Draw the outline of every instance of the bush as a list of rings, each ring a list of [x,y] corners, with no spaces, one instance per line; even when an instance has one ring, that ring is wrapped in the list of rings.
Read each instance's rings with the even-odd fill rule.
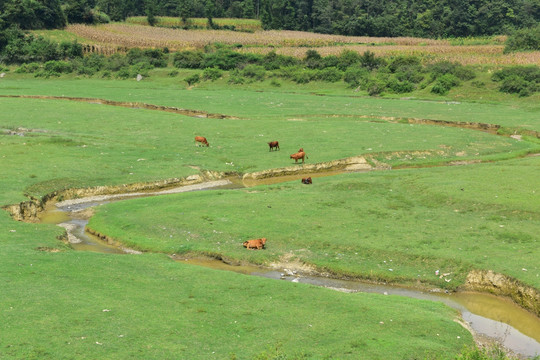
[[[512,93],[516,93],[522,96],[529,96],[536,91],[533,84],[518,76],[514,75],[505,78],[502,82],[500,88],[499,88],[501,92]]]
[[[400,81],[395,78],[391,78],[387,84],[387,88],[393,92],[396,93],[405,93],[413,91],[415,89],[415,85],[411,83],[408,81]]]
[[[46,72],[62,74],[63,73],[69,73],[73,72],[73,66],[70,62],[62,61],[56,61],[52,60],[54,61],[49,61],[44,64],[44,71]]]
[[[175,70],[173,70],[169,72],[168,75],[170,77],[176,77],[179,73],[179,71]]]
[[[215,81],[222,77],[223,71],[217,68],[206,68],[203,72],[202,78],[205,80],[208,80]]]
[[[540,67],[534,65],[531,66],[514,66],[502,69],[496,72],[492,75],[492,80],[497,81],[501,81],[508,77],[517,76],[529,82],[540,83]]]
[[[188,86],[191,86],[199,82],[200,82],[201,79],[199,74],[194,74],[192,75],[187,77],[183,80],[187,82]]]
[[[400,55],[390,60],[388,67],[391,72],[394,73],[402,71],[406,71],[410,69],[414,69],[418,71],[422,71],[422,66],[419,57],[414,56],[410,56]]]
[[[40,69],[41,67],[42,66],[38,63],[34,62],[33,63],[23,64],[18,68],[14,71],[17,73],[34,73]]]
[[[186,51],[178,52],[173,55],[173,65],[178,68],[198,69],[202,67],[204,57],[204,53],[197,51],[191,51]]]
[[[306,66],[311,69],[318,69],[323,67],[323,64],[321,55],[315,50],[309,49],[306,53],[306,55],[303,61]]]
[[[266,75],[266,71],[263,66],[258,65],[254,65],[253,64],[245,66],[241,73],[242,76],[249,78],[251,78],[258,81],[262,81],[265,79]]]
[[[384,82],[379,79],[372,79],[368,81],[367,86],[367,90],[369,95],[371,96],[375,96],[383,93],[385,86]]]
[[[233,84],[237,85],[244,84],[245,80],[243,77],[237,74],[234,74],[233,76],[232,74],[228,82],[229,84]]]
[[[295,66],[299,64],[299,62],[296,58],[289,56],[279,55],[272,51],[263,57],[260,62],[266,70],[274,70],[279,69],[285,67]]]
[[[131,48],[126,55],[128,63],[133,65],[139,63],[144,62],[149,64],[153,67],[167,67],[167,59],[165,55],[162,50],[158,49],[147,49],[143,50],[136,48]]]
[[[343,72],[338,69],[339,68],[334,67],[331,67],[320,70],[316,70],[314,73],[314,76],[316,80],[318,80],[328,82],[335,82],[340,81],[343,77]]]
[[[337,66],[340,70],[345,71],[350,67],[356,64],[360,63],[361,56],[356,52],[349,50],[343,50],[339,56],[338,58],[338,62]]]
[[[495,72],[492,76],[493,81],[501,82],[499,89],[501,92],[512,93],[516,93],[520,96],[529,96],[538,91],[540,86],[540,67],[536,66],[513,66]]]
[[[439,62],[432,64],[427,67],[428,71],[431,72],[433,79],[436,79],[442,76],[449,74],[453,75],[458,78],[465,81],[470,80],[475,78],[476,76],[472,68],[464,66],[458,63],[453,63],[449,61],[439,61]]]
[[[118,70],[116,74],[116,77],[122,79],[127,79],[131,77],[132,77],[130,69],[126,66]]]
[[[114,54],[107,58],[106,57],[106,61],[104,65],[104,69],[107,70],[115,72],[120,70],[128,66],[129,64],[126,57],[119,54]]]
[[[357,87],[366,82],[369,76],[370,72],[365,68],[354,66],[347,69],[344,74],[344,81],[351,87]]]
[[[253,64],[260,63],[261,57],[260,55],[250,54],[244,54],[238,53],[228,49],[220,49],[218,50],[204,55],[203,68],[211,67],[210,68],[216,67],[223,70],[231,70],[236,68],[240,68],[248,64]]]
[[[433,93],[441,95],[446,95],[452,87],[459,85],[459,80],[454,75],[450,74],[446,74],[438,77],[436,82],[431,91]]]
[[[540,24],[533,28],[531,28],[518,30],[507,39],[504,50],[504,53],[520,51],[536,51],[540,50]]]

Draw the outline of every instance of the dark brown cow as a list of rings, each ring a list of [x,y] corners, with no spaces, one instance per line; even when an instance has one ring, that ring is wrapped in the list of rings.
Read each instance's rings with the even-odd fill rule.
[[[310,177],[306,177],[308,178],[302,178],[301,182],[304,184],[312,184],[312,178]]]
[[[295,159],[295,164],[300,158],[302,161],[303,164],[304,162],[304,158],[308,158],[304,151],[296,153],[295,154],[291,154],[290,157],[291,159]]]
[[[206,138],[201,136],[195,136],[195,139],[196,143],[199,142],[208,147],[209,145],[209,144]]]
[[[270,141],[272,142],[268,142],[269,147],[269,151],[272,151],[275,147],[278,150],[280,150],[279,143],[278,141]]]
[[[265,247],[266,239],[267,238],[259,238],[261,239],[256,239],[245,241],[242,245],[248,249],[262,249]]]

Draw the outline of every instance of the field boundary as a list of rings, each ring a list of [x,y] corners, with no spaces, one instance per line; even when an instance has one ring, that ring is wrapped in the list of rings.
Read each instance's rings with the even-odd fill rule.
[[[219,119],[238,119],[235,117],[222,114],[210,113],[199,110],[185,109],[181,108],[150,104],[138,102],[130,102],[116,101],[97,98],[72,97],[62,96],[32,95],[0,95],[0,98],[12,98],[58,100],[65,100],[105,105],[116,106],[131,108],[139,108],[158,111],[170,112],[192,117]]]

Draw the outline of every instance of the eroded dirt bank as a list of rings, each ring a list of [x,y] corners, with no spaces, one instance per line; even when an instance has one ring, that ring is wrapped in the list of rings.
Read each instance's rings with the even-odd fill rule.
[[[199,174],[189,176],[185,178],[175,178],[159,181],[144,183],[125,184],[114,186],[99,186],[87,188],[68,189],[53,192],[46,195],[39,199],[32,197],[27,201],[16,204],[4,206],[3,209],[9,212],[14,220],[29,222],[39,222],[39,216],[45,209],[48,203],[53,202],[60,202],[61,200],[80,199],[97,196],[126,195],[138,192],[148,192],[166,189],[174,187],[186,186],[201,183],[205,181],[218,180],[232,174],[208,171],[204,171]]]
[[[461,288],[468,290],[491,293],[500,296],[510,297],[515,303],[540,317],[540,291],[536,289],[523,284],[519,281],[505,275],[496,273],[491,270],[486,271],[480,270],[473,270],[467,276],[465,285]]]

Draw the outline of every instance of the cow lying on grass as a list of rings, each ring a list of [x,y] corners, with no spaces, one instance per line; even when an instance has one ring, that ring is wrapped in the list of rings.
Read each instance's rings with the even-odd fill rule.
[[[196,144],[198,143],[202,143],[202,144],[207,146],[208,148],[209,144],[206,138],[201,136],[195,136],[195,140]]]
[[[306,177],[308,178],[302,178],[301,182],[304,184],[312,184],[312,178],[310,177]]]
[[[261,239],[256,239],[245,241],[242,245],[248,249],[262,249],[265,247],[266,239],[267,238],[259,238]]]

